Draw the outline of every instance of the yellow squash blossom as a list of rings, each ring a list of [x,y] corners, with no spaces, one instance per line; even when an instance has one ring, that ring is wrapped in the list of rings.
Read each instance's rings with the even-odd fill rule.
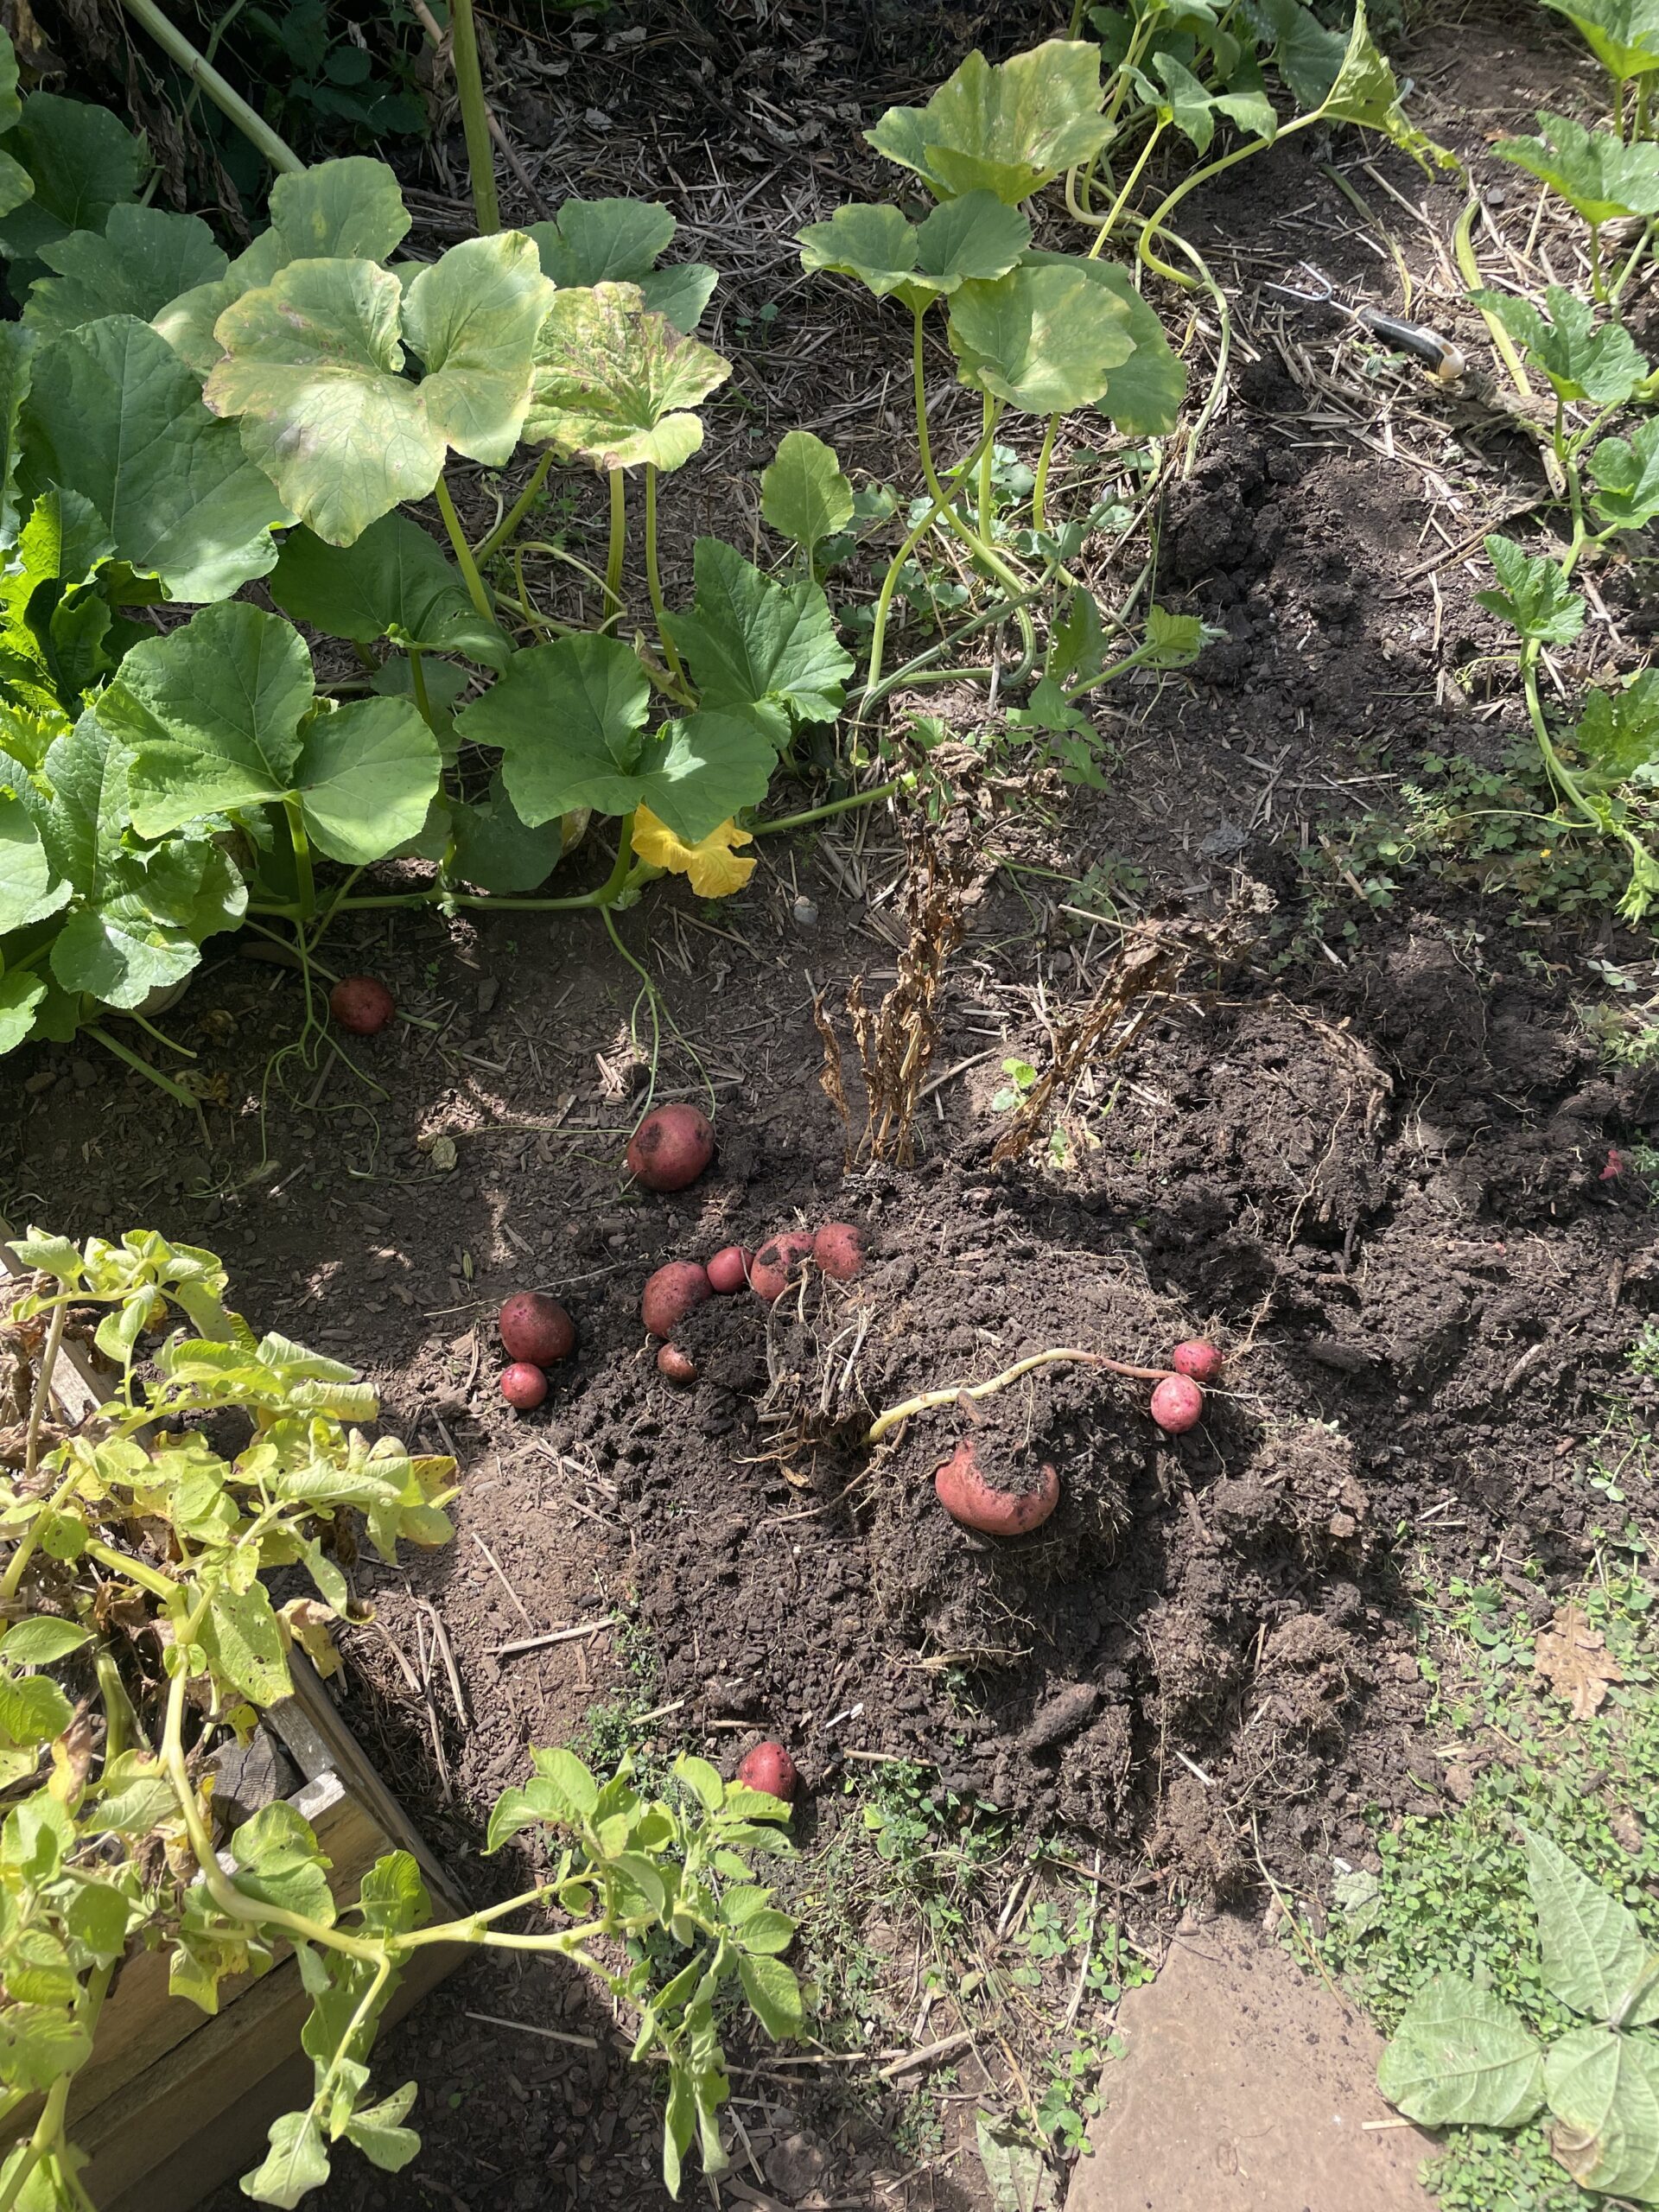
[[[700,896],[711,899],[727,896],[743,887],[756,865],[753,856],[740,856],[732,848],[751,842],[750,833],[737,828],[734,820],[728,819],[695,845],[688,845],[642,805],[634,814],[632,848],[640,859],[664,870],[687,874],[693,890]]]

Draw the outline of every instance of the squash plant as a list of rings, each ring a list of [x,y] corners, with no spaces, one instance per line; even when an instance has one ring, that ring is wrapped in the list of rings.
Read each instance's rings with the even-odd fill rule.
[[[547,1869],[527,1890],[459,1920],[436,1923],[415,1859],[401,1850],[381,1857],[347,1897],[334,1893],[315,1833],[293,1804],[276,1801],[228,1828],[213,1796],[211,1756],[291,1690],[288,1651],[298,1642],[327,1673],[336,1662],[328,1631],[354,1609],[348,1571],[359,1528],[380,1559],[448,1541],[454,1464],[363,1433],[378,1402],[346,1365],[251,1326],[226,1306],[226,1274],[213,1254],[143,1231],[81,1245],[33,1230],[12,1247],[34,1282],[0,1313],[0,1376],[23,1414],[0,1433],[0,2212],[89,2212],[65,2114],[114,1977],[138,1950],[165,1950],[171,1993],[213,2012],[226,1977],[263,1973],[291,1951],[313,2005],[300,2039],[315,2069],[312,2097],[271,2126],[269,2153],[242,2185],[255,2202],[290,2208],[325,2181],[343,2143],[392,2172],[416,2154],[412,2082],[388,2093],[372,2082],[371,2054],[383,2010],[414,1952],[433,1943],[466,1943],[566,1956],[597,1974],[638,2019],[632,2056],[659,2056],[667,2081],[663,2170],[674,2193],[694,2141],[709,2174],[725,2164],[717,2115],[728,2090],[715,2014],[738,1999],[774,2037],[799,2031],[802,1993],[783,1958],[795,1928],[753,1876],[752,1856],[787,1851],[788,1807],[682,1758],[666,1796],[643,1796],[627,1764],[602,1783],[568,1750],[533,1750],[530,1778],[503,1793],[490,1815],[488,1850],[529,1833],[542,1838]],[[68,1332],[95,1324],[95,1345],[117,1370],[111,1402],[67,1432],[52,1418],[49,1388]],[[261,1575],[276,1567],[302,1571],[314,1592],[275,1604]]]

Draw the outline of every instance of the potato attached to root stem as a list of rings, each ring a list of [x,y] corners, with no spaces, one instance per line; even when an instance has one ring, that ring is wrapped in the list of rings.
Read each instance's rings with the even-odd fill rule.
[[[671,1382],[683,1386],[694,1384],[698,1380],[698,1370],[692,1357],[677,1345],[671,1343],[665,1343],[658,1349],[656,1363],[659,1372]]]
[[[751,1288],[767,1304],[774,1303],[793,1282],[799,1281],[804,1263],[813,1255],[815,1242],[814,1233],[803,1230],[785,1230],[774,1236],[760,1247],[753,1257],[749,1276]]]
[[[730,1295],[747,1286],[754,1255],[741,1244],[731,1244],[716,1252],[707,1263],[707,1271],[712,1288],[717,1294]]]
[[[557,1300],[544,1293],[531,1291],[517,1293],[504,1302],[498,1319],[501,1344],[512,1360],[545,1368],[567,1359],[575,1346],[575,1328],[569,1312]]]
[[[822,1272],[832,1280],[843,1282],[853,1281],[862,1272],[867,1255],[867,1241],[863,1229],[851,1224],[834,1222],[822,1225],[814,1234],[811,1243],[812,1256]]]

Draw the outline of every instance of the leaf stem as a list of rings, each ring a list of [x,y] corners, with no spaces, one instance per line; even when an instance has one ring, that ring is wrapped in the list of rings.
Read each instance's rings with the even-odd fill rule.
[[[475,611],[487,622],[494,621],[493,608],[457,515],[444,474],[440,473],[435,488],[438,507]]]
[[[620,608],[626,537],[626,503],[625,474],[621,467],[611,467],[607,472],[609,488],[609,537],[604,588]]]
[[[450,26],[452,56],[459,97],[477,226],[480,234],[498,232],[501,227],[489,127],[489,112],[484,94],[473,0],[450,0]]]
[[[200,1101],[190,1092],[165,1075],[98,1023],[83,1024],[83,1033],[93,1039],[121,1060],[151,1081],[175,1102],[194,1112],[200,1113]]]
[[[544,448],[533,473],[514,504],[474,550],[474,560],[480,567],[510,541],[529,512],[547,478],[555,458],[552,447]]]
[[[278,172],[302,174],[308,165],[257,113],[168,19],[154,0],[122,0],[129,14],[136,20]]]
[[[658,470],[653,463],[645,464],[645,556],[648,590],[664,662],[673,681],[684,689],[687,678],[669,632],[658,559],[657,517],[657,483]]]
[[[916,778],[908,772],[865,791],[794,815],[749,824],[752,836],[758,836],[798,830],[868,805],[877,804],[913,785]]]
[[[988,541],[991,536],[994,516],[993,459],[995,430],[998,411],[993,395],[987,391],[982,395],[982,435],[978,466],[978,524],[981,537]]]
[[[1102,221],[1096,238],[1088,252],[1087,258],[1097,258],[1122,213],[1130,196],[1141,176],[1166,126],[1161,117],[1154,125],[1109,209]],[[1255,150],[1254,146],[1244,150]]]
[[[308,923],[315,918],[315,887],[308,836],[304,826],[301,805],[297,798],[289,795],[283,802],[296,865],[299,892],[298,903],[301,918]]]
[[[1035,468],[1032,498],[1032,518],[1033,532],[1042,533],[1046,527],[1046,507],[1047,483],[1051,462],[1061,416],[1057,412],[1048,417],[1042,445]]]

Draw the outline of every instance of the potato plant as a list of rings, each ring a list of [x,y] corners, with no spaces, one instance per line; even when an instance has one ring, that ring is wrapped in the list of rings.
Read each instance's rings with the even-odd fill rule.
[[[393,2172],[416,2154],[412,2082],[386,2093],[370,2075],[376,2027],[400,1974],[421,1947],[460,1942],[556,1954],[595,1973],[638,2021],[632,2056],[665,2061],[664,2177],[675,2193],[693,2143],[710,2174],[725,2164],[717,2116],[728,2091],[715,2019],[736,1997],[775,2037],[799,2030],[802,1994],[783,1957],[794,1928],[753,1874],[752,1856],[787,1851],[788,1805],[684,1758],[665,1797],[644,1796],[626,1764],[603,1782],[565,1749],[533,1750],[528,1780],[504,1792],[489,1817],[488,1849],[528,1833],[543,1840],[547,1871],[531,1888],[460,1920],[437,1923],[414,1858],[398,1851],[379,1859],[349,1898],[334,1894],[314,1831],[290,1802],[276,1801],[225,1834],[206,1760],[291,1690],[288,1651],[296,1641],[328,1672],[332,1628],[353,1605],[346,1568],[359,1526],[380,1559],[448,1541],[454,1464],[364,1433],[378,1411],[373,1392],[340,1363],[251,1325],[225,1306],[226,1275],[214,1255],[144,1232],[81,1246],[34,1230],[11,1248],[35,1274],[0,1319],[0,1359],[22,1382],[23,1420],[0,1431],[0,2110],[11,2146],[0,2161],[0,2212],[88,2212],[65,2111],[77,2075],[92,2056],[101,2007],[123,1961],[142,1948],[168,1952],[170,1991],[212,2012],[226,1975],[263,1973],[291,1949],[313,2005],[301,2039],[315,2068],[312,2098],[271,2126],[269,2153],[242,2186],[255,2202],[290,2208],[322,2183],[342,2142]],[[49,1387],[67,1333],[96,1319],[95,1346],[116,1370],[111,1402],[67,1432],[54,1421]],[[315,1592],[273,1604],[263,1572],[299,1567]]]
[[[895,205],[843,207],[801,234],[807,268],[849,276],[910,314],[920,499],[874,599],[861,686],[816,565],[859,504],[829,446],[791,432],[761,480],[764,518],[799,553],[770,574],[718,539],[696,542],[691,606],[667,607],[658,545],[659,482],[696,452],[730,365],[695,334],[716,278],[703,264],[663,263],[676,226],[665,208],[626,200],[566,200],[555,220],[500,231],[489,177],[474,174],[481,234],[419,264],[402,257],[410,220],[391,169],[365,156],[284,168],[270,192],[268,227],[231,259],[200,221],[143,204],[148,149],[111,113],[40,92],[19,99],[15,55],[0,44],[0,244],[22,319],[0,327],[0,1051],[85,1029],[188,1100],[106,1026],[111,1010],[147,1020],[198,963],[204,938],[248,922],[293,931],[304,969],[327,924],[364,906],[531,904],[610,914],[665,869],[718,896],[747,879],[755,810],[802,730],[855,708],[860,727],[899,682],[950,676],[959,639],[1012,620],[1024,649],[1000,687],[1030,690],[1020,726],[1072,742],[1080,696],[1135,668],[1179,666],[1203,646],[1202,625],[1151,606],[1138,635],[1070,575],[1090,518],[1056,525],[1047,493],[1056,427],[1069,410],[1094,406],[1130,435],[1164,437],[1176,428],[1185,372],[1128,273],[1101,251],[1159,133],[1169,124],[1205,150],[1219,120],[1246,137],[1202,176],[1274,137],[1261,55],[1304,110],[1281,127],[1350,120],[1410,137],[1362,16],[1346,41],[1320,30],[1300,0],[1275,0],[1248,36],[1206,0],[1160,1],[994,67],[975,54],[924,108],[890,110],[869,137],[938,203],[919,222]],[[553,467],[594,470],[607,480],[610,530],[595,620],[584,628],[531,597],[521,532]],[[938,532],[954,539],[976,582],[973,614],[954,637],[883,675],[893,598],[915,548]],[[981,436],[954,464],[935,465],[922,383],[930,316],[981,404]],[[478,543],[463,530],[451,480],[461,467],[505,470],[526,448],[538,454],[520,495]],[[1012,413],[1047,424],[1023,525],[997,493],[997,427]],[[595,817],[612,825],[614,863],[594,890],[529,900]],[[1082,256],[1034,244],[1034,196],[1058,181],[1096,236]],[[638,529],[651,626],[637,627],[625,594],[629,536]],[[359,887],[362,873],[391,859],[425,864],[419,889]],[[1109,158],[1141,148],[1104,217],[1090,202]],[[304,632],[348,648],[353,672],[320,671]],[[1147,266],[1180,190],[1141,230]],[[859,805],[896,790],[906,774],[828,802]],[[855,774],[873,757],[859,740],[842,752]],[[278,612],[238,596],[259,581]],[[429,500],[442,538],[410,511]],[[488,139],[468,130],[475,173]]]

